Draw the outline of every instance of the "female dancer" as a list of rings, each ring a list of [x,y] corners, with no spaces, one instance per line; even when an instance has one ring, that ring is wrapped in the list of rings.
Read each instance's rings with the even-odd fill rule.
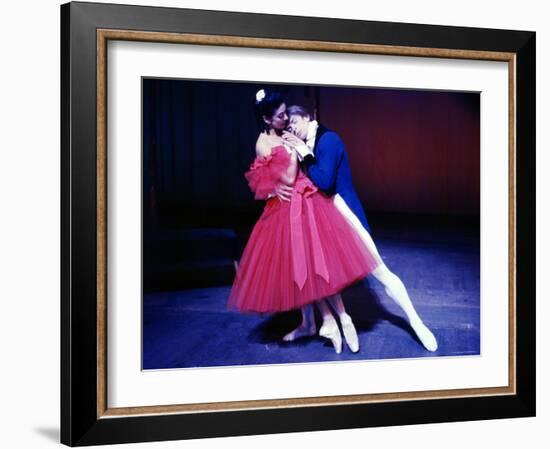
[[[244,250],[229,298],[228,305],[244,312],[270,313],[296,309],[309,304],[318,303],[324,321],[318,334],[330,339],[337,353],[341,351],[342,339],[337,325],[324,298],[329,298],[341,321],[346,341],[352,351],[358,351],[357,335],[350,317],[346,313],[338,293],[345,288],[363,278],[375,269],[379,263],[344,216],[339,212],[332,199],[318,190],[299,168],[297,157],[281,137],[287,124],[286,106],[283,97],[277,92],[260,90],[256,98],[256,114],[261,131],[256,144],[256,158],[249,171],[245,175],[256,199],[267,199],[263,213],[254,227]],[[291,199],[288,203],[274,197],[268,198],[279,182],[293,187]]]

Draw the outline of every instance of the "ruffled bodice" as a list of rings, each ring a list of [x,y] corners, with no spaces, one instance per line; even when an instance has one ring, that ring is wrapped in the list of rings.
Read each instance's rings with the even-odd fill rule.
[[[251,165],[249,170],[244,174],[247,180],[250,188],[254,194],[256,199],[266,199],[274,192],[275,188],[280,182],[281,176],[288,169],[291,158],[289,153],[283,145],[279,145],[272,148],[270,154],[264,157],[257,157]],[[299,170],[296,178],[294,188],[302,195],[308,196],[317,191],[317,187]]]
[[[303,172],[298,171],[292,192],[290,201],[280,201],[275,196],[267,201],[263,213],[254,227],[240,261],[238,271],[227,304],[242,311],[273,312],[293,309],[334,294],[365,276],[376,267],[377,262],[355,232],[336,208],[332,199],[322,194]],[[288,168],[292,158],[283,145],[273,147],[269,156],[256,158],[245,175],[251,189],[257,199],[267,199],[281,180],[281,176]]]

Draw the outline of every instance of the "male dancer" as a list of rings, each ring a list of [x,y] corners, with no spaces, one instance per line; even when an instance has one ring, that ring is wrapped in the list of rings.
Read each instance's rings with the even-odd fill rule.
[[[292,106],[287,109],[289,133],[285,133],[283,137],[295,148],[302,163],[307,170],[307,175],[318,188],[334,198],[334,203],[356,230],[370,250],[379,259],[379,265],[371,274],[384,285],[386,292],[401,308],[405,313],[413,330],[427,351],[437,351],[437,339],[421,320],[414,307],[403,283],[395,274],[390,271],[382,260],[369,233],[370,229],[364,212],[351,180],[351,172],[345,147],[339,136],[314,120],[311,120],[309,113],[302,106]],[[315,328],[313,310],[312,306],[302,307],[302,324],[284,338],[289,341],[302,336],[311,335]],[[287,194],[283,190],[275,193],[282,199]]]

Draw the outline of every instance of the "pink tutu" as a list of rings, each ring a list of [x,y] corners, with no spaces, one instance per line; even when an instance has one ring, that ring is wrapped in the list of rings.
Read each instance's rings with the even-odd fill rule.
[[[335,207],[332,200],[319,191],[307,177],[300,172],[297,177],[291,201],[283,203],[276,198],[269,199],[260,218],[253,229],[240,261],[238,271],[229,297],[228,306],[244,312],[276,312],[290,310],[334,294],[365,277],[377,266],[377,261],[345,218]],[[246,176],[250,186],[258,199],[264,198],[273,191],[283,170],[288,168],[290,157],[283,145],[272,149],[271,155],[265,158],[257,158]]]

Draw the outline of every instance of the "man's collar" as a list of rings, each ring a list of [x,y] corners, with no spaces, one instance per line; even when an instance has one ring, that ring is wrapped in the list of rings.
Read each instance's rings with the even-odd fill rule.
[[[306,139],[306,144],[312,151],[315,144],[315,141],[317,130],[319,126],[317,120],[313,120],[309,122],[308,131]]]

